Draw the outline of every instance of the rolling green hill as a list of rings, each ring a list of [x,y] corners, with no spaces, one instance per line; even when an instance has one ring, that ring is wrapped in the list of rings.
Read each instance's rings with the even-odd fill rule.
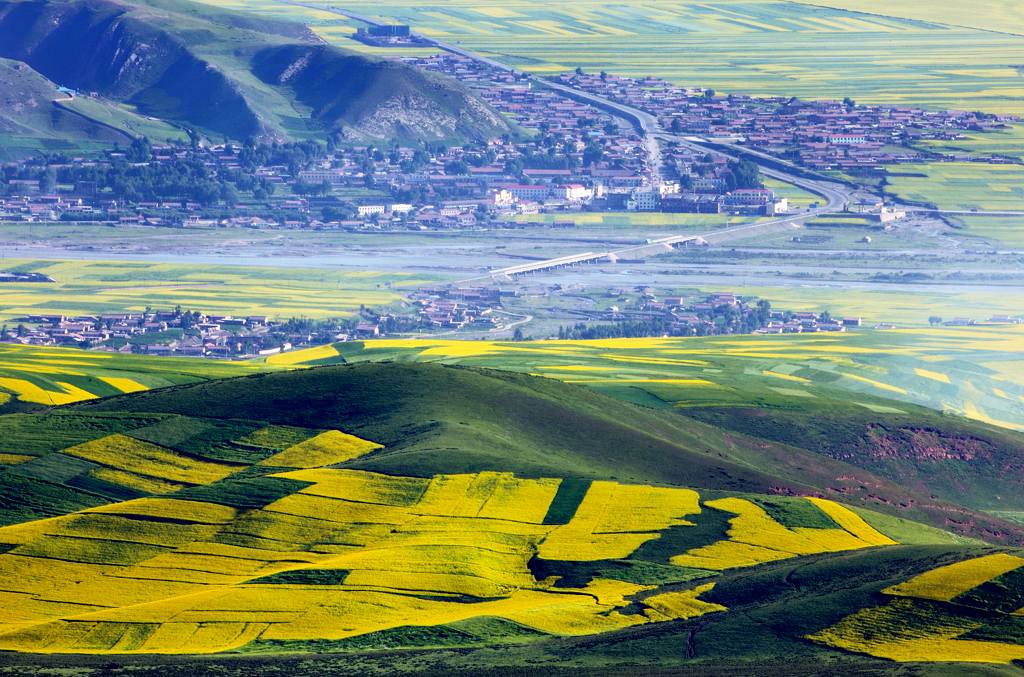
[[[128,104],[143,115],[238,140],[255,136],[268,139],[317,138],[338,131],[353,139],[452,139],[483,138],[506,128],[501,117],[454,81],[391,62],[380,61],[327,46],[301,24],[259,19],[178,0],[156,0],[137,4],[108,0],[6,0],[0,3],[0,57],[22,62],[58,85],[97,95],[100,100]],[[127,123],[124,135],[136,135],[140,130]],[[93,122],[93,126],[115,134],[112,128]],[[88,137],[88,127],[79,136]]]
[[[211,668],[227,675],[286,670],[291,674],[512,674],[631,673],[644,664],[672,674],[996,674],[1024,656],[1015,610],[1024,605],[1024,556],[996,542],[1021,542],[1014,525],[915,493],[827,455],[714,426],[670,410],[640,407],[573,385],[523,374],[431,364],[370,363],[275,372],[163,388],[0,418],[0,601],[0,665],[11,675],[73,669],[85,674],[194,674]],[[199,664],[189,654],[220,654]],[[964,661],[993,665],[976,671]]]
[[[958,505],[956,493],[941,494],[942,487],[912,490],[879,474],[800,446],[733,432],[667,411],[645,408],[553,380],[494,370],[485,371],[431,364],[362,364],[263,374],[138,393],[131,396],[75,404],[82,412],[152,413],[250,419],[288,426],[335,426],[384,444],[387,450],[350,464],[355,469],[418,476],[470,471],[510,471],[527,477],[558,476],[702,487],[717,490],[804,495],[842,496],[845,501],[997,542],[1021,543],[1024,527]],[[1015,436],[1004,439],[1005,453],[1021,455],[1021,441]],[[873,420],[884,424],[890,417],[875,412]]]

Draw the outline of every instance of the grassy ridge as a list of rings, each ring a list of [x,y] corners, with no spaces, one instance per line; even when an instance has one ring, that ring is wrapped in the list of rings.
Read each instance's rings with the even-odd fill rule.
[[[79,403],[75,409],[84,413],[115,411],[188,415],[201,410],[208,417],[249,419],[290,426],[336,426],[385,445],[385,449],[345,464],[349,467],[393,474],[428,476],[440,473],[499,470],[531,477],[553,476],[683,485],[734,491],[840,495],[853,504],[944,527],[953,522],[968,535],[985,532],[1013,540],[1019,526],[956,506],[960,494],[949,493],[941,507],[926,497],[942,489],[940,481],[919,492],[896,483],[880,472],[856,466],[857,459],[832,459],[812,445],[779,442],[710,425],[672,411],[642,408],[560,382],[512,373],[413,363],[362,364],[266,374],[135,394],[129,398]],[[1005,453],[1019,453],[1020,443],[1016,436],[1000,438],[987,428],[977,429],[1002,445]],[[868,420],[882,423],[892,416],[874,411]],[[934,425],[945,426],[942,418],[920,409]],[[839,403],[831,416],[845,415]],[[1013,502],[1018,491],[1001,500]]]
[[[877,413],[906,413],[895,400],[912,403],[1012,429],[1024,429],[1019,406],[1024,390],[1020,388],[1020,351],[1024,349],[1024,328],[1016,325],[881,331],[854,331],[842,334],[631,339],[596,341],[534,341],[525,343],[385,340],[342,344],[335,346],[348,361],[400,359],[464,364],[518,370],[582,385],[625,399],[638,399],[641,392],[644,401],[690,408],[702,406],[757,406],[803,408],[818,401],[851,403]]]

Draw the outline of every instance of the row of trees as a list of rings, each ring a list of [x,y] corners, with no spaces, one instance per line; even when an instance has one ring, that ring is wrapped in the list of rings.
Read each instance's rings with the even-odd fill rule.
[[[705,322],[695,325],[683,325],[669,317],[655,318],[644,320],[626,320],[609,323],[592,324],[580,323],[566,327],[559,327],[558,339],[582,340],[612,338],[636,338],[669,335],[694,335],[698,336],[749,333],[765,326],[770,318],[771,304],[765,300],[759,300],[754,306],[739,306],[721,305],[711,310],[694,313]]]

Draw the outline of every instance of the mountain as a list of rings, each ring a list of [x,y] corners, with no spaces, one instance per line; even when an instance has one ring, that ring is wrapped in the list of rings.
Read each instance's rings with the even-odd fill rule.
[[[0,3],[0,57],[25,63],[49,81],[95,99],[126,105],[140,114],[237,140],[255,137],[278,140],[323,137],[337,131],[354,140],[411,139],[480,139],[507,128],[501,117],[451,79],[422,72],[397,62],[372,59],[328,46],[301,24],[258,19],[179,0],[154,0],[145,4],[97,0],[6,0]]]
[[[662,410],[647,409],[554,380],[495,370],[414,363],[364,363],[224,379],[0,416],[0,600],[0,664],[5,674],[162,675],[217,674],[470,674],[603,675],[1012,674],[1011,662],[1024,659],[1017,609],[1024,606],[1024,551],[992,542],[1019,542],[1020,534],[1008,523],[976,540],[907,518],[955,509],[983,524],[984,516],[957,506],[905,509],[914,495],[845,462]],[[835,482],[871,487],[868,492],[840,491]]]

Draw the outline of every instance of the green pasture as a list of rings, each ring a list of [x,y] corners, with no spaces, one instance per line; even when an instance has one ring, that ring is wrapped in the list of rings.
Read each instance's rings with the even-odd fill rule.
[[[901,165],[890,168],[887,173],[888,184],[887,191],[901,198],[950,210],[1024,211],[1024,167],[1017,165],[998,165],[957,162]]]

